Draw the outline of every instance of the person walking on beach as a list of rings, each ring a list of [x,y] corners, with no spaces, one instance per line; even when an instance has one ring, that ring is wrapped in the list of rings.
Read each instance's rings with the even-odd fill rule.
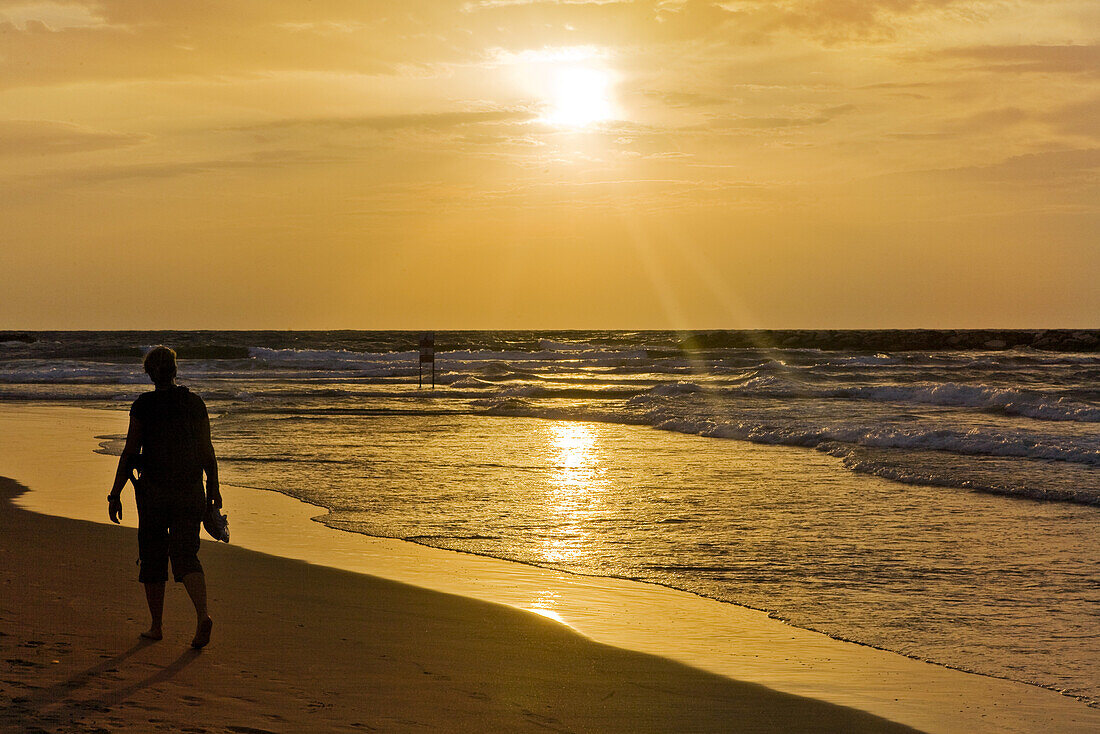
[[[199,650],[209,643],[213,623],[207,611],[205,574],[198,558],[200,525],[209,506],[222,508],[216,458],[210,436],[209,418],[204,401],[185,387],[174,384],[177,371],[176,352],[164,346],[156,346],[145,355],[144,368],[156,389],[141,395],[131,406],[129,429],[112,488],[108,496],[110,519],[117,524],[122,516],[121,491],[140,460],[141,480],[134,488],[138,515],[139,581],[144,584],[152,625],[141,637],[153,640],[162,639],[162,616],[169,561],[176,582],[182,582],[195,608],[197,623],[191,646]],[[203,472],[207,478],[204,492]]]

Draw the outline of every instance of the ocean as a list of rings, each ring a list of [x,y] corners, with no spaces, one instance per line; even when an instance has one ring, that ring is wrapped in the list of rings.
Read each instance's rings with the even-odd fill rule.
[[[631,578],[767,611],[791,624],[951,667],[1046,686],[1097,706],[1100,696],[1100,363],[1092,332],[1061,340],[947,332],[716,333],[691,336],[668,332],[437,332],[434,390],[418,361],[417,334],[408,332],[206,332],[35,332],[0,342],[0,402],[50,401],[124,410],[149,385],[139,365],[143,350],[160,342],[180,349],[180,381],[204,397],[210,409],[223,483],[278,491],[327,509],[323,522],[337,528],[591,575]],[[101,436],[104,452],[119,453],[122,436]]]

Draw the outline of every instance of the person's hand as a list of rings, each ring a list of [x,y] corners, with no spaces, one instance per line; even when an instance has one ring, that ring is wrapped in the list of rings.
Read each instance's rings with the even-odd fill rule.
[[[222,507],[222,498],[220,492],[220,490],[217,485],[210,486],[208,483],[207,488],[207,500],[208,504],[213,505],[215,508],[220,510]]]
[[[119,524],[122,514],[122,505],[120,496],[108,495],[109,507],[109,515],[112,522],[116,524]]]

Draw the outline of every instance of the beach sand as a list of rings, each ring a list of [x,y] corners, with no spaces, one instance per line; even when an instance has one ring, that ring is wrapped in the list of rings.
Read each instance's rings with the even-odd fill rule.
[[[0,719],[5,731],[179,731],[194,732],[389,731],[562,731],[653,732],[722,731],[771,732],[802,731],[902,732],[912,730],[857,711],[738,682],[657,657],[598,644],[558,623],[508,607],[226,546],[205,546],[202,559],[213,581],[214,643],[202,653],[188,648],[194,617],[180,588],[170,589],[165,640],[145,645],[136,638],[145,617],[134,576],[135,530],[23,512],[9,501],[22,488],[8,479],[0,483],[0,567],[3,676]]]
[[[5,485],[0,524],[0,621],[2,726],[11,731],[179,730],[206,731],[526,731],[902,731],[890,719],[927,732],[1097,731],[1100,712],[1051,691],[943,668],[790,627],[751,610],[633,581],[584,577],[333,530],[308,520],[319,511],[278,494],[225,486],[235,545],[205,543],[201,554],[210,578],[214,641],[202,654],[188,651],[194,616],[179,585],[169,587],[165,642],[136,645],[147,616],[136,579],[134,530],[102,524],[114,458],[95,454],[96,436],[125,430],[125,412],[8,405],[0,413],[0,473],[16,477],[32,490],[8,504],[15,485]],[[133,525],[132,495],[127,490],[125,522]],[[565,624],[515,608],[538,611]]]

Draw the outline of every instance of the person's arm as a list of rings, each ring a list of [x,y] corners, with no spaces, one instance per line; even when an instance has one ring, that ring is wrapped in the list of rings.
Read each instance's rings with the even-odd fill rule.
[[[141,424],[135,417],[131,416],[125,444],[119,460],[113,485],[108,497],[110,519],[117,524],[122,516],[121,492],[130,476],[130,469],[133,458],[141,452]]]
[[[222,500],[219,483],[217,461],[211,437],[209,418],[205,405],[203,403],[199,423],[199,441],[200,449],[203,453],[202,462],[204,471],[206,475],[206,490],[207,502],[220,510],[222,506]]]

